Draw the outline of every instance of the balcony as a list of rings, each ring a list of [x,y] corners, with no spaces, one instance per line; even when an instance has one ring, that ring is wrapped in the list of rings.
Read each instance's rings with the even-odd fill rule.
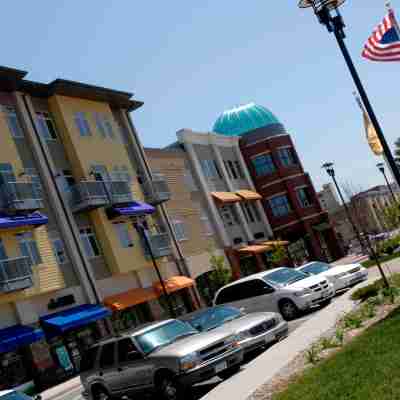
[[[133,197],[129,183],[125,181],[83,181],[71,187],[70,203],[73,212],[89,211],[100,207],[104,207],[110,205],[124,204],[133,201]]]
[[[13,212],[20,211],[35,211],[40,209],[44,207],[43,201],[43,197],[38,188],[34,183],[30,182],[9,182],[1,185],[1,198],[3,208]]]
[[[159,258],[171,255],[172,254],[172,250],[169,235],[166,233],[154,233],[148,232],[148,237],[150,244],[151,249],[153,254],[155,258]],[[145,255],[149,260],[150,254],[143,240],[143,246]]]
[[[0,292],[7,293],[15,291],[29,288],[33,286],[33,276],[31,264],[29,257],[19,257],[11,259],[0,260]]]
[[[152,182],[146,181],[143,186],[144,192],[147,202],[153,205],[157,205],[170,200],[171,196],[171,192],[168,185],[166,178],[163,174],[153,174]]]
[[[104,183],[100,181],[82,181],[76,184],[71,187],[70,202],[71,207],[73,212],[89,211],[93,209],[106,206],[109,202]]]

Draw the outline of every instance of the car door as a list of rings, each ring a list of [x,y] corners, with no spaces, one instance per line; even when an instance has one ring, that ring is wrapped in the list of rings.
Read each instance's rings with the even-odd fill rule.
[[[154,365],[152,361],[144,357],[142,353],[140,352],[131,338],[124,338],[118,341],[118,365],[117,369],[119,373],[118,378],[118,392],[128,392],[130,393],[139,391],[152,386],[152,381]]]
[[[102,345],[101,353],[99,359],[99,368],[98,375],[102,381],[106,384],[107,388],[112,392],[118,391],[117,390],[118,374],[116,362],[116,342],[109,342]]]

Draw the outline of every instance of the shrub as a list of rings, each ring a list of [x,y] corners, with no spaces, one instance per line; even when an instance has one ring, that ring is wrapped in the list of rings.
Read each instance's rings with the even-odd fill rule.
[[[376,316],[375,308],[375,305],[374,305],[369,302],[368,302],[361,308],[360,313],[361,311],[361,317],[364,319],[370,319]]]
[[[340,328],[338,328],[335,333],[336,340],[338,341],[339,345],[341,345],[342,347],[344,340],[344,330]]]
[[[326,350],[328,349],[335,348],[339,345],[331,338],[330,338],[325,337],[321,339],[320,344],[322,350]]]
[[[371,284],[356,290],[351,296],[351,299],[355,301],[358,300],[364,301],[372,297],[374,297],[378,296],[379,292],[384,286],[383,287],[383,282],[380,280]]]
[[[317,344],[313,344],[310,349],[309,348],[306,352],[306,358],[307,362],[312,364],[314,365],[320,360],[319,353],[320,349],[318,345]]]
[[[354,312],[347,314],[343,319],[343,325],[345,329],[356,329],[361,327],[362,325],[362,317],[360,313],[358,312]]]

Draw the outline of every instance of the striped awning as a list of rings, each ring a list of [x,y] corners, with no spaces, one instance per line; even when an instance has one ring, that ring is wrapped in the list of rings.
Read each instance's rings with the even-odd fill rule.
[[[261,200],[262,198],[262,197],[259,193],[249,190],[238,190],[240,191],[236,191],[236,194],[243,199],[249,201]]]
[[[232,192],[211,192],[212,197],[219,202],[225,204],[238,202],[242,201],[241,197],[240,197],[236,194]]]

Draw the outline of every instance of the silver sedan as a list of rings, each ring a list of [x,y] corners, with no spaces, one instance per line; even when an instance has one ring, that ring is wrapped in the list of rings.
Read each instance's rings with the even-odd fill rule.
[[[283,319],[280,314],[272,312],[265,312],[245,314],[236,308],[228,306],[218,306],[200,310],[186,315],[180,318],[189,323],[196,329],[202,332],[212,330],[222,330],[237,335],[239,343],[246,353],[258,348],[264,347],[269,344],[280,340],[284,338],[288,335],[288,324]]]

